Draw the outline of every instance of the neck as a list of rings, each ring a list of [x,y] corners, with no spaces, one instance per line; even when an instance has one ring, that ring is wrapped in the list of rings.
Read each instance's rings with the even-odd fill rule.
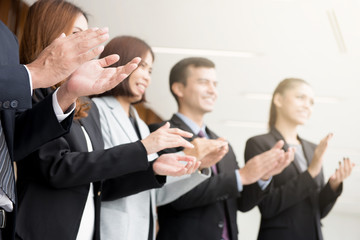
[[[117,100],[120,104],[124,110],[127,114],[127,116],[129,116],[130,106],[131,104],[126,97],[121,96],[117,96],[116,98]]]
[[[192,111],[186,110],[188,109],[182,108],[180,107],[178,111],[180,113],[184,115],[193,121],[200,127],[202,127],[203,123],[203,120],[204,114],[198,113]]]
[[[298,144],[300,143],[297,137],[297,125],[295,124],[290,123],[279,118],[279,119],[276,120],[275,127],[281,134],[284,138],[287,143],[292,144]]]

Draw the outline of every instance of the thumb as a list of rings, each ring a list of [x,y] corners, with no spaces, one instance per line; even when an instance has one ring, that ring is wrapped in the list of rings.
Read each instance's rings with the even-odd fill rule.
[[[160,128],[163,129],[169,129],[170,128],[170,124],[171,123],[167,122]]]
[[[282,148],[284,145],[284,141],[283,140],[279,140],[272,148],[273,149],[280,149],[278,150],[282,149]]]

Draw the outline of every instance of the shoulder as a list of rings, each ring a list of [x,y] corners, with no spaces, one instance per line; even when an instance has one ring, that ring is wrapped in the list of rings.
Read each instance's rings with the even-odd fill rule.
[[[94,105],[96,105],[98,109],[104,109],[106,108],[106,104],[103,98],[99,97],[96,97],[91,99],[93,101]]]
[[[154,132],[155,131],[166,123],[168,121],[162,121],[164,122],[156,123],[155,123],[148,125],[150,132]]]
[[[247,140],[246,145],[257,144],[263,145],[265,144],[272,143],[276,141],[272,134],[271,133],[267,133],[265,134],[257,135],[252,137]]]

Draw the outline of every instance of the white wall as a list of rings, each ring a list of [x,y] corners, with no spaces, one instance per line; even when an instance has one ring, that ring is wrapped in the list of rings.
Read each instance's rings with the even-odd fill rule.
[[[91,14],[89,23],[93,26],[109,26],[111,37],[118,35],[135,35],[145,40],[154,47],[182,48],[216,50],[245,53],[252,53],[252,57],[208,55],[217,65],[220,95],[216,110],[206,118],[208,125],[218,133],[230,141],[238,157],[238,162],[242,165],[244,144],[247,138],[265,131],[269,104],[269,99],[249,98],[247,94],[252,93],[269,95],[280,80],[290,76],[303,78],[311,83],[317,96],[315,109],[312,120],[302,130],[300,135],[317,143],[328,132],[334,132],[335,136],[330,145],[324,166],[326,177],[330,176],[336,167],[337,162],[344,156],[348,156],[360,166],[360,149],[358,137],[360,133],[360,82],[360,13],[359,1],[351,0],[242,0],[185,0],[179,1],[157,0],[127,0],[74,0],[73,2]],[[356,167],[352,176],[345,184],[344,191],[333,212],[323,221],[325,239],[330,240],[346,239],[360,239],[360,187],[360,168]],[[179,54],[156,53],[153,75],[153,82],[147,92],[148,105],[165,119],[170,117],[177,107],[168,90],[168,74],[171,67],[175,62],[189,55]],[[255,239],[258,228],[259,216],[257,208],[249,213],[239,215],[240,239]],[[329,12],[335,12],[346,47],[346,51],[341,51],[335,38],[329,19]],[[225,106],[232,106],[231,111]]]

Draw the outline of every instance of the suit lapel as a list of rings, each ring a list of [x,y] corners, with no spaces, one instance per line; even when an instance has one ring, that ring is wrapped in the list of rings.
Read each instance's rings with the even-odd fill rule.
[[[99,123],[94,122],[90,116],[89,117],[83,118],[78,121],[81,123],[81,124],[85,129],[91,141],[91,143],[94,151],[95,150],[102,149],[104,148],[104,144],[101,136],[102,136],[101,130],[99,125],[97,124]]]
[[[119,122],[119,126],[121,127],[123,131],[126,135],[129,140],[129,142],[134,142],[138,140],[138,137],[132,124],[127,114],[124,110],[119,102],[113,97],[107,97],[103,99],[111,110],[111,112],[116,120]]]
[[[287,151],[289,147],[287,143],[279,131],[274,128],[271,128],[270,132],[274,137],[276,141],[282,140],[284,141],[284,145],[283,147],[284,151]],[[292,160],[291,166],[292,164],[295,168],[298,174],[300,174],[302,172],[295,155],[295,158],[293,162]]]
[[[136,110],[133,106],[130,106],[130,112],[131,116],[133,116],[136,122],[140,133],[141,139],[142,139],[146,138],[149,134],[149,131],[147,126],[146,128],[148,129],[146,129],[140,124],[141,122],[141,120]],[[133,128],[134,130],[134,127]]]
[[[193,132],[190,127],[186,124],[175,114],[174,114],[170,120],[171,127],[176,127],[188,132],[192,133],[193,135],[193,137],[191,138],[185,138],[186,140],[191,141],[198,136]]]

